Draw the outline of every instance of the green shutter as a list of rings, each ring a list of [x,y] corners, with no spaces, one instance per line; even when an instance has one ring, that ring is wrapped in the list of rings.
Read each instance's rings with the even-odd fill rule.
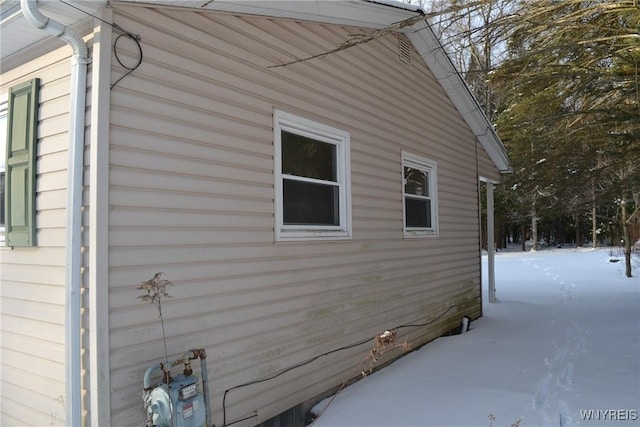
[[[39,79],[34,79],[10,89],[8,101],[7,132],[7,155],[5,179],[5,210],[5,241],[7,246],[36,246],[35,204],[36,161],[37,123]]]

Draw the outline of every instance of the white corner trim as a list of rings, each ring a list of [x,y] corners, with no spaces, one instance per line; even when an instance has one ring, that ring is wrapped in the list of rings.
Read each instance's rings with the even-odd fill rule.
[[[89,409],[91,426],[109,426],[111,409],[109,350],[109,250],[108,242],[109,205],[109,164],[110,88],[112,41],[112,26],[96,21],[93,44],[90,150],[89,239],[89,344],[90,384]],[[104,9],[99,12],[102,20],[112,22],[112,9]]]

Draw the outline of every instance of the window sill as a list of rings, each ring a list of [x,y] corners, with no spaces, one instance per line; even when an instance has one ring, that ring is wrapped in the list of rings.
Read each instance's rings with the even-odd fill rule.
[[[338,241],[351,240],[352,238],[351,233],[347,231],[282,231],[276,234],[275,241],[278,242],[318,241]]]
[[[409,231],[405,230],[403,233],[403,239],[412,239],[431,238],[435,238],[439,237],[439,233],[435,231]]]

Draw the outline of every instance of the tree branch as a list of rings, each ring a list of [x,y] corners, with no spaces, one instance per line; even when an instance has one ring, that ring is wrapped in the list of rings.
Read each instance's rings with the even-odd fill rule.
[[[422,12],[418,15],[412,17],[392,24],[383,28],[375,30],[370,33],[361,33],[350,35],[350,39],[340,44],[335,48],[318,54],[303,58],[299,58],[285,63],[268,66],[267,68],[275,68],[282,67],[323,57],[339,52],[358,45],[366,43],[413,25],[417,23],[437,16],[455,12],[464,9],[470,9],[486,3],[490,0],[479,0],[463,6],[454,6],[443,11],[430,13],[426,13]]]

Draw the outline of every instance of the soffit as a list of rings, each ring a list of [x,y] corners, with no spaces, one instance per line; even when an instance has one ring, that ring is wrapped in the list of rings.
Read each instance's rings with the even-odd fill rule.
[[[20,2],[15,0],[0,1],[0,62],[3,62],[13,55],[23,50],[40,43],[45,40],[55,38],[28,24],[21,12]],[[36,2],[41,12],[46,16],[66,26],[74,26],[87,19],[90,14],[95,14],[97,10],[107,5],[107,0],[57,1],[40,1]]]

